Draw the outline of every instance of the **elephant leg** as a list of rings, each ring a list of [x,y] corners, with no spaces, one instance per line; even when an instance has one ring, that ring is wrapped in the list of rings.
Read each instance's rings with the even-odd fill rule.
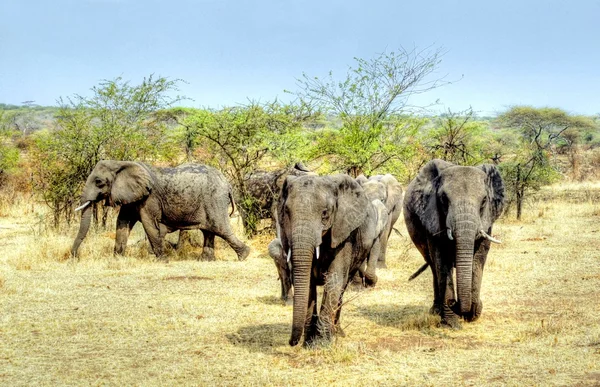
[[[318,324],[317,303],[317,299],[316,278],[311,276],[309,288],[308,306],[305,324],[305,336],[304,345],[309,346],[314,343],[318,336]]]
[[[341,302],[343,293],[347,285],[351,259],[352,259],[352,243],[346,243],[344,247],[339,251],[330,266],[325,279],[323,298],[319,320],[319,335],[327,341],[330,341],[336,330],[336,321],[339,321],[342,304]]]
[[[161,236],[161,227],[157,221],[150,216],[143,213],[139,215],[141,215],[141,221],[154,253],[157,259],[162,260],[168,261],[163,254],[164,248],[163,246],[164,236]]]
[[[120,210],[117,218],[115,243],[114,252],[115,255],[124,255],[126,250],[127,242],[129,235],[132,229],[139,219],[138,215],[135,209],[128,206],[122,206]]]
[[[187,243],[191,244],[189,231],[187,230],[180,230],[178,240],[175,246],[176,251],[180,251]]]
[[[388,240],[392,230],[392,226],[391,222],[388,222],[386,229],[383,233],[380,238],[381,242],[380,243],[380,250],[378,258],[378,266],[381,268],[387,268],[386,259]]]
[[[239,261],[245,260],[248,256],[250,252],[250,247],[245,244],[237,238],[227,223],[227,225],[218,231],[210,230],[215,234],[224,239],[232,248],[236,253]]]
[[[214,261],[215,259],[214,250],[214,246],[215,234],[211,232],[206,230],[202,230],[204,242],[203,243],[203,250],[202,254],[201,259],[207,261]]]
[[[281,298],[285,303],[289,305],[293,304],[293,298],[291,294],[291,289],[292,287],[290,274],[287,268],[287,262],[282,262],[274,261],[277,268],[279,276],[281,287]]]
[[[450,250],[445,246],[438,246],[433,244],[436,242],[429,241],[428,249],[433,263],[432,268],[435,267],[435,272],[438,274],[433,277],[437,279],[437,286],[435,290],[437,293],[434,299],[434,307],[440,308],[441,322],[443,326],[447,326],[453,329],[461,329],[458,315],[452,310],[447,298],[448,294],[453,287],[452,278],[452,261],[443,256],[442,250]],[[453,288],[452,290],[450,294],[453,294]]]
[[[374,287],[377,282],[378,278],[376,274],[376,268],[378,264],[381,260],[382,239],[378,238],[374,243],[372,247],[366,262],[366,269],[364,272],[365,283],[366,287]]]
[[[428,247],[422,247],[422,253],[432,272],[433,283],[434,297],[433,304],[430,310],[430,314],[438,315],[442,316],[443,302],[443,297],[440,290],[439,286],[440,278],[440,266],[436,265]]]
[[[482,278],[484,267],[490,247],[490,242],[486,240],[483,240],[476,242],[475,250],[472,273],[472,304],[470,312],[465,315],[464,317],[466,321],[475,321],[480,317],[483,307],[482,301],[480,299],[480,294]]]

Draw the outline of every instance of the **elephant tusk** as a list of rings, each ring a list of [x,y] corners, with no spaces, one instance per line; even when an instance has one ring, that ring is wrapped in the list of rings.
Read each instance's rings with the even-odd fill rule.
[[[86,201],[85,203],[75,209],[74,212],[76,212],[82,210],[88,206],[91,202],[90,201]]]
[[[316,249],[316,258],[318,261],[320,254],[320,246],[317,246]]]
[[[287,258],[287,262],[289,263],[291,259],[291,247],[288,251]]]
[[[449,227],[447,230],[447,235],[449,239],[450,240],[454,240],[451,229]]]
[[[503,243],[499,240],[494,238],[486,233],[482,230],[480,230],[480,234],[486,239],[494,243],[500,244]]]

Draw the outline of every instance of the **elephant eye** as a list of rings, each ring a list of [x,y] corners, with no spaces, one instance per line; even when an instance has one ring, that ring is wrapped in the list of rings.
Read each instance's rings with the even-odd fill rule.
[[[106,184],[105,183],[101,178],[96,178],[95,181],[96,186],[98,187],[102,187]]]
[[[327,210],[323,210],[322,215],[322,220],[325,221],[329,219],[329,215]]]

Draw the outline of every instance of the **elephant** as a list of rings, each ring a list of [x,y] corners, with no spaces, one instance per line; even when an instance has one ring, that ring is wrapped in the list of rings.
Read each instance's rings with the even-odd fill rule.
[[[491,236],[493,224],[501,214],[504,206],[504,184],[497,168],[493,165],[485,164],[477,167],[456,165],[436,158],[426,164],[407,188],[403,204],[405,222],[411,239],[424,258],[426,263],[413,277],[430,265],[433,275],[434,299],[430,312],[441,316],[441,324],[456,329],[461,329],[460,316],[466,321],[474,321],[480,317],[483,307],[480,297],[482,274],[491,242],[501,242]],[[452,277],[455,267],[456,273],[456,294]]]
[[[362,175],[357,177],[357,181],[362,185],[370,200],[378,199],[385,204],[387,211],[386,236],[381,241],[380,252],[377,261],[377,265],[383,268],[387,267],[386,262],[386,256],[388,240],[391,234],[394,225],[400,216],[402,209],[403,191],[401,185],[393,175],[389,174],[383,175],[374,175],[367,179]]]
[[[343,294],[348,284],[368,256],[377,238],[377,209],[370,202],[361,186],[348,175],[338,175],[326,176],[306,175],[301,177],[288,176],[283,185],[277,211],[279,238],[281,245],[281,258],[290,262],[294,289],[292,330],[289,342],[291,346],[297,345],[304,334],[304,345],[308,346],[320,340],[324,342],[330,341],[335,334],[344,335],[339,326]],[[320,313],[317,313],[317,285],[324,285],[324,290]]]
[[[285,304],[289,305],[293,303],[292,294],[292,282],[291,269],[287,257],[287,253],[283,251],[281,242],[279,238],[276,238],[268,244],[268,251],[276,266],[281,286],[281,299]]]
[[[256,171],[246,176],[246,186],[248,191],[248,195],[257,202],[260,209],[260,219],[272,219],[272,226],[275,227],[276,221],[276,216],[277,200],[282,186],[285,179],[288,175],[299,176],[307,174],[313,174],[300,161],[293,166],[269,172],[265,171]],[[236,201],[240,202],[241,198],[239,193],[236,192]]]
[[[92,203],[104,200],[107,206],[120,206],[116,224],[116,237],[114,253],[120,255],[124,254],[129,234],[134,225],[140,220],[143,226],[157,259],[164,259],[163,254],[164,237],[169,232],[180,230],[201,229],[204,236],[203,259],[214,260],[214,240],[215,234],[227,241],[237,254],[239,260],[244,260],[249,254],[250,248],[237,238],[231,229],[229,221],[228,207],[231,202],[233,212],[235,208],[231,187],[221,172],[214,168],[199,164],[186,164],[173,168],[156,168],[139,162],[107,160],[99,161],[88,177],[81,196],[81,206],[76,210],[83,210],[79,229],[70,253],[76,258],[80,245],[86,236],[90,225]]]

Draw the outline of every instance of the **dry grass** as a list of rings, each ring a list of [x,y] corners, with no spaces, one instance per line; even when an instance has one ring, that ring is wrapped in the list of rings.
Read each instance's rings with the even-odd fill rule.
[[[66,259],[77,224],[56,234],[46,227],[43,207],[25,201],[0,212],[0,385],[322,385],[326,384],[415,385],[599,385],[600,381],[600,210],[597,200],[600,184],[550,188],[544,191],[519,223],[505,218],[493,230],[505,243],[493,248],[488,258],[482,293],[484,309],[481,319],[456,332],[438,327],[439,319],[427,314],[432,301],[431,276],[429,270],[411,283],[406,280],[423,262],[407,240],[402,221],[397,225],[404,237],[392,235],[387,270],[379,270],[380,279],[375,290],[348,292],[342,322],[346,335],[329,346],[309,350],[288,346],[293,308],[281,305],[276,271],[266,252],[269,235],[252,241],[253,253],[246,262],[237,262],[234,252],[219,241],[216,262],[199,262],[185,257],[198,255],[200,251],[170,252],[170,264],[154,262],[138,225],[131,238],[127,257],[112,257],[114,233],[94,230],[83,244],[79,263]]]

